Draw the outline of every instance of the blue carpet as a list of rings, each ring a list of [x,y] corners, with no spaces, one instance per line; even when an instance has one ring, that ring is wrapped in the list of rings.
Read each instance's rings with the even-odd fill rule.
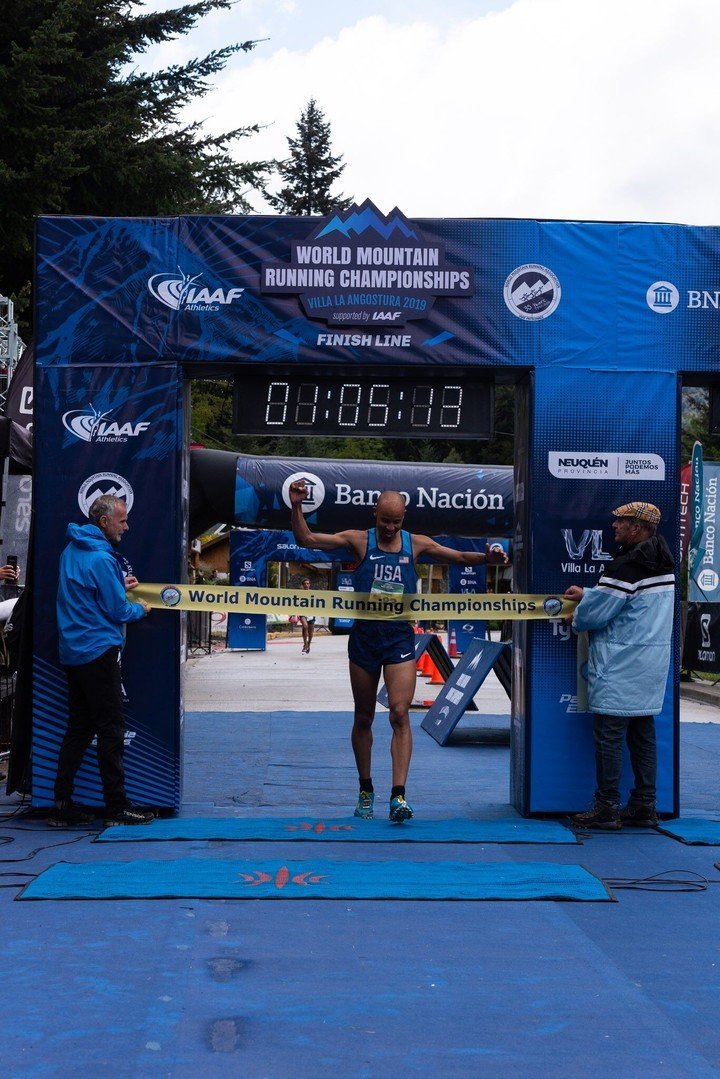
[[[101,842],[168,840],[227,840],[355,842],[484,843],[526,843],[555,844],[578,843],[574,833],[556,821],[523,820],[515,818],[483,820],[456,819],[440,820],[413,820],[401,825],[393,824],[388,819],[365,821],[354,818],[321,818],[300,816],[293,818],[191,818],[159,819],[146,826],[120,826],[108,828],[96,838]]]
[[[720,845],[720,819],[686,818],[678,818],[674,820],[662,822],[660,831],[689,845]]]
[[[544,900],[612,901],[612,896],[602,881],[580,865],[560,865],[551,863],[473,864],[454,862],[372,862],[203,860],[190,858],[170,861],[138,861],[85,864],[60,862],[46,870],[27,886],[18,899],[139,899],[158,898],[277,899],[509,900]]]

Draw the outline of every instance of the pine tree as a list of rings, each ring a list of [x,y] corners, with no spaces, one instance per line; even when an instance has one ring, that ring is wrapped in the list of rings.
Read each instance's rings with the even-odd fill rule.
[[[315,99],[310,99],[297,124],[297,138],[287,138],[291,156],[278,164],[278,171],[284,185],[276,196],[268,192],[266,196],[272,207],[280,213],[304,216],[313,214],[326,215],[335,210],[345,209],[353,201],[341,195],[333,196],[330,190],[345,168],[342,157],[332,155],[330,127]]]
[[[199,0],[167,11],[135,14],[130,0],[35,0],[5,5],[0,50],[0,291],[20,299],[18,309],[27,308],[32,266],[34,217],[39,214],[108,215],[163,215],[194,212],[248,211],[247,189],[261,187],[270,166],[264,162],[240,163],[231,155],[234,142],[259,130],[257,126],[240,128],[217,136],[207,136],[199,123],[182,123],[181,112],[188,104],[209,91],[209,81],[237,51],[249,52],[256,44],[252,40],[226,46],[203,58],[150,73],[128,67],[147,47],[187,34],[199,19],[214,10],[231,7],[231,0]]]

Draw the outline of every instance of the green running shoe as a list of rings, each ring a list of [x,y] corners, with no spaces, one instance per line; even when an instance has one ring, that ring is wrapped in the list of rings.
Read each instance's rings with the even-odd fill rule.
[[[391,799],[390,804],[389,818],[392,822],[401,823],[413,817],[413,811],[403,796],[396,796]]]
[[[362,819],[369,820],[374,818],[374,792],[361,791],[359,795],[359,799],[354,812],[354,816]]]

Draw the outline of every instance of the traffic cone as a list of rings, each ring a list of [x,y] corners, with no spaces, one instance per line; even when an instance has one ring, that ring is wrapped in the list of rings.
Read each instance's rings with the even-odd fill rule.
[[[436,664],[431,660],[432,672],[432,676],[430,680],[430,685],[445,685],[445,680],[441,674]]]
[[[419,666],[420,672],[423,676],[428,677],[431,675],[433,666],[432,661],[426,649],[420,657]]]
[[[448,654],[450,658],[456,658],[458,655],[458,653],[456,633],[453,627],[450,632],[449,641]]]

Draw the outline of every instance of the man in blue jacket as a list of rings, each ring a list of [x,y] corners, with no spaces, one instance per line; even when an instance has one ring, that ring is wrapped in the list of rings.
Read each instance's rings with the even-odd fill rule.
[[[124,761],[124,730],[120,660],[126,624],[143,618],[150,611],[147,602],[129,603],[125,592],[137,586],[137,578],[125,575],[116,549],[128,527],[126,502],[113,496],[100,496],[89,507],[89,524],[67,526],[68,544],[61,555],[57,604],[60,660],[67,675],[69,698],[68,726],[60,749],[55,787],[55,807],[47,823],[59,827],[90,823],[96,815],[72,803],[75,776],[94,737],[97,741],[97,757],[105,804],[105,824],[147,824],[154,815],[129,803],[125,790]]]
[[[655,533],[661,517],[659,509],[647,502],[632,502],[614,510],[613,530],[620,553],[606,565],[596,588],[568,587],[564,596],[579,603],[572,616],[573,629],[589,632],[588,683],[588,703],[593,714],[597,790],[593,808],[572,818],[574,827],[616,830],[625,825],[653,827],[659,824],[655,808],[657,760],[654,716],[661,713],[671,655],[675,584],[674,559],[664,539]],[[622,742],[626,737],[634,779],[627,806],[621,810],[619,785],[622,766]]]

